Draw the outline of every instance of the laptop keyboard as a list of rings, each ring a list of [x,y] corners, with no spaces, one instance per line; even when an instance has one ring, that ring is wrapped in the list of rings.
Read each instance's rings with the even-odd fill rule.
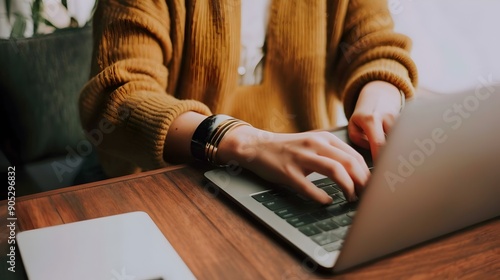
[[[351,203],[347,202],[341,190],[334,182],[327,178],[313,182],[313,183],[324,191],[334,199],[331,205],[322,205],[287,190],[273,190],[251,195],[254,199],[283,219],[302,233],[310,238],[317,244],[321,246],[327,251],[331,252],[340,249],[344,238],[355,214],[357,203]]]

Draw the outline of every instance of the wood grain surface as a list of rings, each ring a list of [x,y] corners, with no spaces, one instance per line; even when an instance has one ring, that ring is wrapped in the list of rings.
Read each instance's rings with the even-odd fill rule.
[[[16,202],[17,230],[22,231],[134,211],[143,211],[147,212],[198,279],[497,279],[500,275],[500,219],[494,219],[439,238],[356,268],[340,274],[336,274],[319,269],[301,254],[288,246],[270,231],[224,196],[203,178],[203,169],[198,166],[180,166],[99,182],[18,198]],[[15,274],[8,272],[6,264],[8,249],[7,238],[9,233],[6,226],[1,226],[0,231],[1,268],[0,279],[25,279],[21,264]],[[7,224],[7,201],[0,201],[0,220]]]

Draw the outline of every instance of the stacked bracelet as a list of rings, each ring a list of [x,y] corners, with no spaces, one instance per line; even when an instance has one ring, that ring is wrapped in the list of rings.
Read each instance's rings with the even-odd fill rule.
[[[212,163],[213,165],[220,166],[216,160],[216,156],[218,149],[218,147],[224,136],[231,130],[239,126],[245,125],[249,125],[249,124],[240,120],[224,115],[212,115],[203,120],[194,132],[191,142],[191,152],[194,158]]]
[[[205,155],[207,160],[214,165],[220,166],[216,161],[216,157],[218,146],[225,135],[227,133],[233,129],[239,126],[246,125],[250,125],[238,119],[230,119],[225,121],[220,124],[211,138],[209,142],[206,143],[205,150]]]

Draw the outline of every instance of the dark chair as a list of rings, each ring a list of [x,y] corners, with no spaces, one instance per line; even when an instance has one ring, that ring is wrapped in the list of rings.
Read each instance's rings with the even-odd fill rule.
[[[94,147],[86,140],[79,120],[78,105],[78,95],[89,78],[92,49],[92,35],[91,27],[59,30],[51,34],[19,39],[0,39],[0,95],[1,107],[0,126],[1,132],[0,147],[2,152],[0,156],[1,172],[6,173],[8,165],[16,167],[16,194],[23,195],[83,183],[104,178],[99,167]]]

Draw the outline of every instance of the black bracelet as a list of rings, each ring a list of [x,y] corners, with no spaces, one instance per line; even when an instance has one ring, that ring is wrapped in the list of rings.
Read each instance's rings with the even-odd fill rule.
[[[217,115],[213,115],[208,117],[200,123],[200,125],[196,129],[192,137],[191,144],[191,153],[194,158],[200,160],[205,161],[209,160],[206,157],[205,148],[208,142],[209,142],[216,130],[219,125],[226,120],[230,119],[231,117],[224,115],[219,114]]]

